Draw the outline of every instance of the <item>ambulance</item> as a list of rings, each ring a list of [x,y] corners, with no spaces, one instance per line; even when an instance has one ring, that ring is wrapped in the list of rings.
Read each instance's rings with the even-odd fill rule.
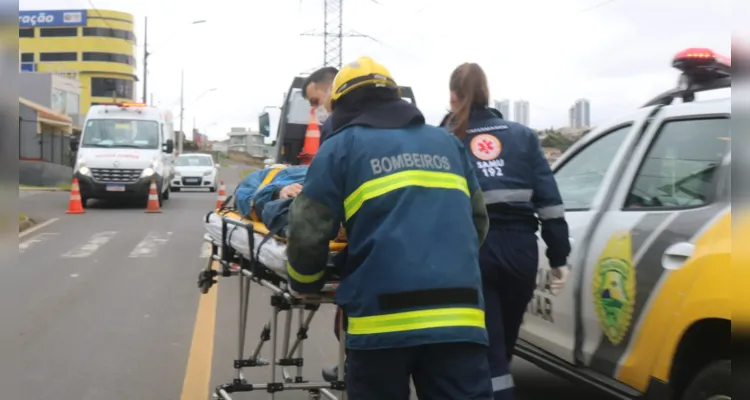
[[[667,91],[633,111],[591,131],[564,154],[552,167],[565,204],[572,251],[569,260],[571,275],[564,289],[557,294],[550,290],[550,272],[544,256],[546,248],[540,239],[540,265],[535,294],[526,312],[516,355],[563,377],[596,387],[618,399],[730,400],[731,356],[731,218],[730,185],[731,97],[695,100],[699,95],[731,93],[731,60],[708,49],[693,48],[677,53],[671,64],[680,72],[677,87]]]
[[[150,186],[152,181],[156,183],[159,202],[169,199],[170,190],[169,183],[173,175],[175,133],[173,129],[173,120],[170,112],[138,103],[119,103],[92,106],[86,116],[82,133],[79,138],[71,141],[71,150],[77,153],[73,176],[78,179],[83,207],[91,199],[127,198],[147,200]]]

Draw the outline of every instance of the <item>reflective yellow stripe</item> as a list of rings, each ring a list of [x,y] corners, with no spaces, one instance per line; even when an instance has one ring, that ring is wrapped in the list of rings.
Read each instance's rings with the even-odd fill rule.
[[[485,328],[484,310],[472,308],[447,308],[413,311],[383,315],[363,317],[349,317],[347,333],[354,335],[376,334],[434,328],[447,327],[470,327]]]
[[[281,167],[276,167],[270,170],[264,178],[264,179],[254,193],[257,193],[262,188],[272,181],[273,179],[279,171],[285,168],[284,166],[279,166]],[[251,219],[255,221],[260,221],[260,218],[256,214],[254,210],[254,201],[251,200],[250,208],[251,212]]]
[[[293,268],[289,262],[287,262],[286,267],[288,275],[294,280],[301,283],[306,284],[313,283],[320,280],[324,275],[324,270],[317,273],[312,275],[308,275],[302,274],[298,272]]]
[[[360,186],[345,199],[344,204],[345,214],[346,220],[350,219],[362,206],[364,202],[395,190],[409,186],[418,186],[431,188],[450,189],[459,190],[470,196],[466,179],[460,175],[444,172],[417,170],[409,170],[396,173],[368,181],[364,183]]]

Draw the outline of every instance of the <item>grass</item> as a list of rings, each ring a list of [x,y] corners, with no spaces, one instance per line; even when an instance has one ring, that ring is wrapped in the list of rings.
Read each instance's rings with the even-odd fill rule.
[[[71,188],[71,184],[61,184],[53,186],[37,186],[23,185],[19,184],[19,188],[22,189],[51,189],[68,190],[68,192]]]

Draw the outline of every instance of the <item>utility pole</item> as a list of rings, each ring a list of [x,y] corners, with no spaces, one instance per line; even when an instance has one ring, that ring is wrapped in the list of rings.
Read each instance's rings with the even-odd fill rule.
[[[180,118],[179,125],[180,135],[178,139],[178,154],[182,154],[183,148],[183,144],[184,132],[183,128],[184,118],[184,67],[181,71],[180,99],[180,111],[179,120]]]
[[[148,70],[148,57],[151,55],[148,51],[148,21],[147,17],[144,17],[144,43],[143,66],[143,95],[142,102],[147,104],[148,94],[147,90]]]

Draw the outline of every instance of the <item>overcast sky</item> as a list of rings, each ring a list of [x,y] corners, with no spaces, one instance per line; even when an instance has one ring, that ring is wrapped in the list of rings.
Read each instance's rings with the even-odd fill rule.
[[[344,28],[378,39],[344,38],[344,62],[366,54],[387,66],[398,83],[413,87],[418,105],[431,123],[438,123],[447,108],[449,75],[458,64],[469,61],[480,63],[488,75],[492,99],[529,100],[531,127],[538,128],[566,126],[569,106],[578,98],[590,99],[592,123],[597,125],[645,102],[648,98],[676,84],[677,73],[670,65],[672,55],[687,47],[708,47],[730,55],[730,0],[376,0],[344,0]],[[208,0],[20,0],[21,10],[97,8],[124,11],[136,15],[140,54],[143,50],[143,17],[149,16],[149,89],[158,104],[178,108],[180,89],[180,68],[186,68],[186,103],[185,130],[192,128],[192,120],[213,139],[223,138],[231,125],[257,127],[257,116],[265,106],[278,106],[294,75],[322,65],[323,38],[299,35],[312,30],[323,31],[323,0]],[[214,86],[218,90],[192,101]],[[190,25],[194,20],[208,20],[206,24]]]

